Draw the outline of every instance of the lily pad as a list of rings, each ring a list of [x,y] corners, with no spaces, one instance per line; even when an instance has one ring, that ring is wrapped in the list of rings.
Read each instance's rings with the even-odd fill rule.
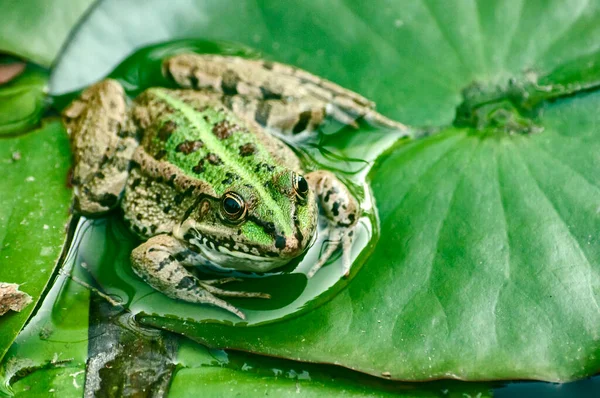
[[[255,327],[238,328],[159,316],[138,317],[147,324],[173,330],[208,344],[315,362],[326,362],[393,379],[428,380],[437,378],[486,379],[537,379],[562,381],[595,373],[599,369],[600,261],[598,178],[600,169],[598,126],[599,94],[579,92],[596,88],[594,73],[576,73],[595,55],[600,24],[600,5],[592,2],[531,1],[477,2],[387,2],[307,1],[292,7],[277,1],[239,5],[235,0],[212,3],[192,0],[170,5],[156,1],[147,2],[143,18],[139,18],[139,2],[106,0],[91,14],[65,52],[52,76],[52,88],[59,93],[99,79],[136,46],[183,36],[230,40],[257,48],[272,59],[294,64],[335,81],[375,100],[382,112],[409,124],[434,127],[424,138],[392,147],[376,164],[370,176],[381,224],[381,238],[372,256],[344,291],[327,303],[297,318]],[[551,103],[545,95],[530,108],[524,94],[541,83],[562,93]],[[460,104],[484,122],[476,125],[461,122],[450,128]],[[576,88],[569,93],[556,87],[563,77]],[[488,94],[499,107],[480,106]]]
[[[42,0],[4,0],[2,6],[2,12],[0,16],[0,52],[10,53],[47,67],[51,65],[65,41],[69,33],[89,7],[93,4],[94,0],[61,0],[50,2]]]
[[[66,226],[70,216],[69,207],[71,192],[67,185],[67,176],[70,163],[70,154],[68,138],[59,120],[48,121],[41,129],[16,138],[0,139],[0,163],[3,176],[0,182],[0,263],[0,282],[20,284],[20,290],[32,296],[34,302],[18,313],[7,313],[0,318],[0,359],[6,351],[31,314],[52,276],[66,236]]]

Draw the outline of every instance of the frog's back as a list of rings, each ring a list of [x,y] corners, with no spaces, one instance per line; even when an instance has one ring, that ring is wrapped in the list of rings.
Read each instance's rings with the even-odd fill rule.
[[[227,191],[242,185],[267,189],[274,175],[287,174],[291,171],[301,172],[298,159],[291,149],[250,121],[241,120],[223,105],[220,94],[190,90],[172,90],[153,88],[147,90],[136,99],[131,111],[132,126],[140,132],[141,144],[134,157],[134,164],[123,203],[126,218],[130,223],[133,230],[143,237],[170,231],[175,223],[182,220],[187,209],[191,207],[198,196],[204,194],[218,199]]]
[[[277,138],[263,131],[257,124],[238,118],[222,104],[220,94],[190,90],[170,90],[153,88],[146,91],[136,100],[133,115],[144,134],[141,144],[145,151],[155,159],[175,165],[190,177],[204,181],[214,188],[216,196],[220,196],[230,184],[229,180],[237,178],[240,171],[267,169],[272,172],[279,167],[299,171],[299,162],[294,153]],[[253,178],[269,178],[268,174],[253,173]]]

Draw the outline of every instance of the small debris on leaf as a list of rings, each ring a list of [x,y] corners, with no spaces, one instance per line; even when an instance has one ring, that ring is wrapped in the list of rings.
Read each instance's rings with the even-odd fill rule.
[[[32,298],[26,293],[19,291],[19,284],[0,282],[0,317],[6,313],[10,310],[14,311],[19,312],[28,305],[32,302]]]
[[[0,84],[7,83],[17,77],[24,71],[26,64],[21,62],[17,62],[19,63],[0,64]]]
[[[381,375],[386,378],[391,378],[391,373],[389,372],[382,372]]]
[[[22,157],[21,152],[17,151],[16,151],[12,153],[12,160],[15,162],[21,160]]]

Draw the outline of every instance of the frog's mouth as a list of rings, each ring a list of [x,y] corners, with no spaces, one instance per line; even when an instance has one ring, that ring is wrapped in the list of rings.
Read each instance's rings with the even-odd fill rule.
[[[264,254],[260,255],[259,247],[252,247],[230,240],[232,239],[221,242],[203,235],[195,228],[187,228],[183,225],[173,231],[176,238],[181,239],[198,248],[203,257],[208,260],[216,266],[244,271],[265,272],[286,265],[291,259],[278,253],[264,250]]]

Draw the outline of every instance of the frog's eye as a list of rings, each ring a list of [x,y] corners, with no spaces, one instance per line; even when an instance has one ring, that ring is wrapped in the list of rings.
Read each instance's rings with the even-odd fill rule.
[[[229,192],[224,194],[221,201],[221,207],[223,216],[228,220],[234,222],[238,222],[242,220],[246,215],[247,211],[247,207],[245,202],[243,198],[238,194],[234,192]]]
[[[309,186],[308,183],[304,177],[293,172],[292,177],[293,187],[294,191],[299,198],[303,200],[307,198],[309,190]]]

